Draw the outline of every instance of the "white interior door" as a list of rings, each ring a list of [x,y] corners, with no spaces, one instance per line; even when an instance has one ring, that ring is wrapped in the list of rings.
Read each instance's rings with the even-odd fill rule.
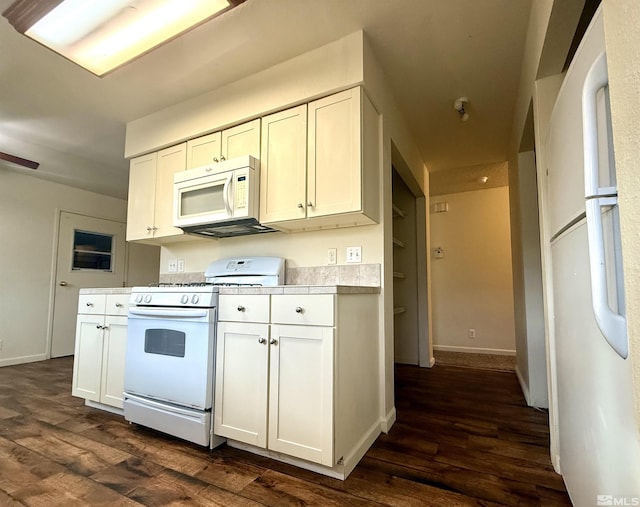
[[[53,320],[51,342],[51,357],[68,356],[74,354],[75,330],[79,289],[97,287],[122,287],[124,282],[125,268],[125,224],[118,222],[61,211],[59,220],[57,258],[53,307]]]

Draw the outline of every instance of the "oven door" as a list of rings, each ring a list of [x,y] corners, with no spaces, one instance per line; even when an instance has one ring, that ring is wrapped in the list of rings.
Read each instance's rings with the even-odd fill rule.
[[[228,171],[220,173],[207,174],[203,172],[210,168],[203,168],[186,172],[185,176],[181,174],[177,177],[174,186],[174,227],[185,227],[207,223],[223,221],[233,218],[234,214],[233,206],[234,202],[232,198],[234,171]],[[202,173],[202,177],[187,178],[191,173]]]
[[[125,392],[173,404],[204,410],[211,409],[215,342],[215,309],[161,308],[142,308],[134,307],[129,310],[128,319],[128,332],[125,369]]]

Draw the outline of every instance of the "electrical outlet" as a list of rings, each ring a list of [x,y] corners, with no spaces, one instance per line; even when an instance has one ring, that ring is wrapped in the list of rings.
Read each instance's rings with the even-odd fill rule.
[[[327,264],[332,265],[338,264],[337,263],[337,249],[335,248],[329,248],[327,252]]]
[[[184,259],[178,259],[177,262],[177,271],[180,272],[184,272],[185,268],[185,263]]]
[[[468,335],[469,339],[474,339],[476,336],[476,330],[472,328],[471,327],[468,331]]]
[[[171,260],[169,260],[168,265],[168,272],[177,272],[178,268],[177,260],[175,259]]]
[[[362,263],[362,248],[359,246],[356,247],[347,247],[346,254],[346,263]]]

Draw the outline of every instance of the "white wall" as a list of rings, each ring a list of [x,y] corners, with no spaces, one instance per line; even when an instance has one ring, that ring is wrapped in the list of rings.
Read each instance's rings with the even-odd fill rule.
[[[527,403],[531,406],[547,408],[548,404],[546,347],[545,346],[545,328],[542,287],[542,272],[540,234],[536,166],[535,155],[533,151],[518,154],[518,160],[521,230],[524,285],[525,289],[524,298],[526,317],[527,346],[526,351],[527,369],[526,378],[519,368],[517,371],[521,381]]]
[[[54,229],[57,209],[125,222],[126,214],[126,201],[31,177],[17,170],[1,169],[0,174],[0,235],[3,239],[0,245],[0,338],[2,345],[0,352],[0,366],[44,359],[48,353],[46,349],[49,315],[52,263],[55,242]]]
[[[444,195],[432,197],[431,206],[444,201],[448,204],[448,212],[431,213],[431,254],[433,302],[433,340],[435,349],[469,352],[515,354],[514,316],[512,284],[508,187],[498,187],[484,190]],[[433,252],[438,247],[443,247],[444,258],[435,258]],[[476,330],[476,336],[473,340],[468,337],[470,327]]]
[[[168,273],[168,260],[181,259],[185,260],[185,272],[204,272],[209,263],[220,258],[247,255],[279,256],[286,258],[288,267],[305,267],[327,265],[327,248],[338,248],[338,265],[346,264],[346,248],[350,246],[362,246],[362,263],[381,263],[383,259],[380,237],[382,230],[381,224],[356,227],[305,232],[287,233],[279,232],[233,238],[216,239],[198,239],[170,244],[161,248],[161,273]]]

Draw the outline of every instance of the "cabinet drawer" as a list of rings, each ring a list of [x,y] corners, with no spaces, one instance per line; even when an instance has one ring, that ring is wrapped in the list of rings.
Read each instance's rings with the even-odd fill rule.
[[[83,294],[79,296],[78,305],[78,314],[105,314],[106,299],[106,295],[102,294]]]
[[[271,322],[279,324],[307,325],[330,326],[334,325],[334,295],[272,295]]]
[[[130,295],[126,294],[110,294],[106,296],[106,315],[125,316],[128,314],[128,307]]]
[[[244,322],[269,323],[269,295],[221,295],[219,298],[219,321],[225,321]]]

